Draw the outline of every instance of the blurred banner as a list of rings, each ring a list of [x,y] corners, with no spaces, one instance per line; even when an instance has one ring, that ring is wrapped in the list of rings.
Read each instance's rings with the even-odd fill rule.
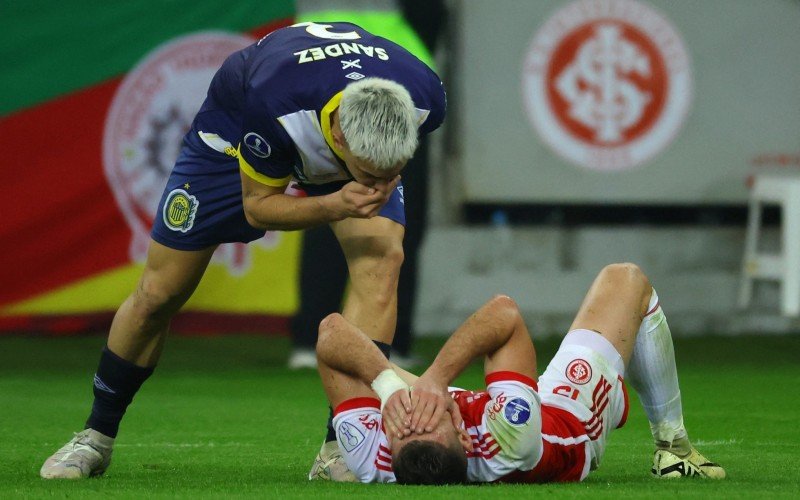
[[[276,28],[289,24],[294,11],[292,0],[220,2],[216,0],[52,1],[5,2],[0,22],[3,68],[0,74],[0,139],[4,156],[0,173],[0,256],[0,332],[37,331],[67,333],[107,328],[116,308],[133,291],[143,266],[151,222],[182,139],[202,101],[214,72],[230,53],[244,47]],[[279,330],[296,307],[296,288],[298,233],[269,233],[262,239],[249,245],[221,245],[196,293],[172,327],[199,332]]]
[[[502,0],[495,2],[457,0],[454,6],[460,17],[456,55],[458,92],[453,99],[458,115],[459,151],[465,189],[461,199],[468,202],[537,203],[745,204],[749,176],[767,170],[800,173],[800,2],[787,0],[566,0],[554,1]]]

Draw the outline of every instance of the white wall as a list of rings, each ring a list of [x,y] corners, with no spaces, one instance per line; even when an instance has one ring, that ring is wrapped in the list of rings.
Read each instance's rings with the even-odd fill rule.
[[[714,333],[719,334],[800,332],[800,319],[781,318],[778,308],[778,287],[776,283],[758,282],[752,307],[742,312],[736,305],[744,232],[740,229],[686,228],[656,229],[647,228],[535,229],[514,229],[512,239],[513,254],[509,255],[497,241],[503,240],[491,227],[438,226],[431,229],[424,244],[415,329],[421,335],[450,332],[495,293],[510,294],[519,304],[535,336],[564,334],[594,277],[603,266],[615,262],[629,261],[638,264],[650,278],[659,295],[673,332],[678,335]],[[777,232],[772,230],[765,233],[767,248],[776,247]]]
[[[457,70],[451,77],[451,119],[457,120],[457,153],[463,174],[462,200],[477,202],[536,202],[745,203],[747,176],[768,169],[800,171],[800,15],[800,2],[788,0],[458,0],[452,3],[458,27],[458,48],[453,53]],[[640,61],[652,76],[658,60],[669,66],[664,83],[677,107],[685,100],[685,116],[673,116],[678,122],[672,131],[657,125],[673,115],[663,110],[650,131],[619,146],[603,143],[582,154],[585,143],[568,133],[560,139],[550,132],[563,129],[558,119],[547,118],[536,128],[532,114],[547,116],[554,101],[530,84],[536,65],[547,67],[560,57],[563,64],[578,64],[576,55],[557,50],[560,42],[583,28],[595,34],[580,39],[584,47],[595,36],[598,24],[632,25],[661,50],[648,53],[644,44],[622,34],[610,51],[620,62],[609,69],[613,96],[621,100],[623,83],[645,98],[640,122],[653,110],[656,85],[624,65]],[[591,162],[613,150],[620,156],[648,150],[645,138],[657,149],[650,158],[636,165],[587,166],[565,156],[573,154]],[[608,21],[587,21],[592,17],[579,12],[605,7],[621,14]],[[589,86],[583,97],[603,94],[602,85],[581,76],[578,83]],[[660,46],[653,32],[673,32],[673,48]],[[668,55],[679,45],[686,49],[686,69],[670,62],[681,57]],[[575,26],[542,27],[559,16],[563,22],[576,22]],[[657,21],[636,21],[647,18],[640,9],[654,12]],[[658,147],[655,129],[670,136]],[[622,42],[639,56],[622,56]],[[566,153],[550,144],[566,142]],[[564,68],[548,80],[553,87]],[[685,88],[675,88],[685,76]],[[546,31],[545,42],[535,40]],[[600,53],[591,62],[600,65]],[[587,129],[591,136],[599,125]],[[592,109],[599,113],[599,102]]]
[[[431,225],[423,247],[416,329],[421,335],[449,332],[494,293],[508,293],[518,301],[535,335],[564,333],[596,273],[606,264],[628,260],[641,266],[657,288],[675,334],[770,332],[800,332],[800,321],[779,316],[777,284],[765,282],[757,285],[753,307],[741,312],[736,305],[745,228],[596,227],[580,229],[514,228],[511,258],[498,242],[503,238],[490,228],[460,225],[460,207],[463,202],[506,203],[729,203],[746,205],[746,177],[765,170],[800,170],[800,2],[788,0],[635,0],[658,11],[675,29],[686,46],[691,63],[692,104],[673,141],[650,160],[625,171],[601,172],[570,163],[547,145],[526,114],[523,71],[529,45],[545,22],[563,7],[579,3],[625,4],[624,0],[451,0],[457,31],[454,45],[444,47],[440,67],[451,68],[445,76],[449,100],[448,130],[437,132],[431,172]],[[777,230],[766,234],[775,248]]]

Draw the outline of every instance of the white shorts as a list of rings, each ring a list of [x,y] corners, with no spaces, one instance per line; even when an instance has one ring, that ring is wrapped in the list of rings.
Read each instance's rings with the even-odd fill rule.
[[[622,426],[627,418],[628,408],[628,399],[623,380],[624,366],[622,358],[610,342],[599,334],[589,330],[573,330],[564,338],[558,351],[538,381],[542,405],[555,407],[570,412],[583,426],[590,445],[587,451],[591,451],[591,469],[595,469],[599,464],[604,452],[608,436],[611,430]]]

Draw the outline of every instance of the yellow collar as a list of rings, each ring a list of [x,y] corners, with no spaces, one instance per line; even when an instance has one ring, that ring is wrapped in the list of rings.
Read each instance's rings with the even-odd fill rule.
[[[343,152],[334,145],[331,129],[331,121],[330,116],[339,106],[342,96],[342,92],[337,92],[325,105],[321,110],[320,123],[323,135],[327,143],[331,149],[340,159],[344,160]]]

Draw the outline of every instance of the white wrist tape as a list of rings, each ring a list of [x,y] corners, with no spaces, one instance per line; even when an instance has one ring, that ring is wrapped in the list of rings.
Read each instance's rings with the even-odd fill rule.
[[[387,369],[383,371],[372,381],[371,386],[373,390],[377,393],[381,402],[381,409],[382,411],[386,400],[393,394],[399,390],[409,390],[409,386],[397,374],[393,369]]]

